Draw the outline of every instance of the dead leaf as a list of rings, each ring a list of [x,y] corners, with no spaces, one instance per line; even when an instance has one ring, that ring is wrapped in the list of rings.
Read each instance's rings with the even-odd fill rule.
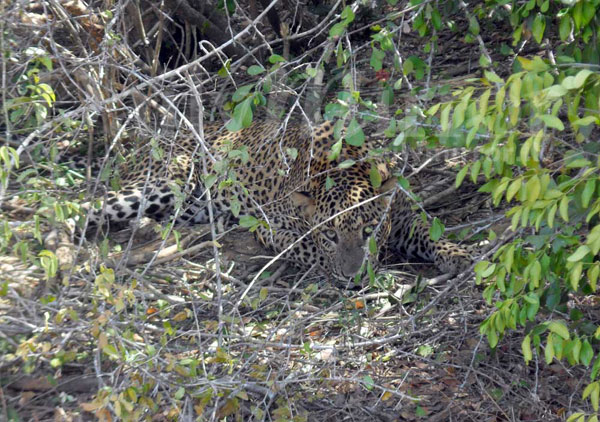
[[[104,349],[108,344],[108,341],[106,333],[103,332],[99,334],[98,339],[98,345],[100,349]]]
[[[173,317],[173,319],[174,321],[179,322],[183,321],[188,318],[188,314],[186,311],[182,311],[178,313]]]
[[[382,395],[381,400],[382,401],[386,401],[390,399],[393,395],[391,392],[387,391]]]
[[[239,402],[237,398],[232,398],[228,400],[227,400],[225,404],[218,409],[217,414],[217,419],[221,419],[227,416],[231,415],[237,411],[239,407]]]
[[[31,391],[25,391],[20,394],[19,405],[24,406],[35,396],[35,393]]]

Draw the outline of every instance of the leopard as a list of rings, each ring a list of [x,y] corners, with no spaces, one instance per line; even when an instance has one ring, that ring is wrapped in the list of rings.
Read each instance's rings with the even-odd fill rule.
[[[144,216],[160,221],[170,218],[177,224],[205,224],[221,217],[238,220],[250,215],[257,223],[253,228],[257,239],[261,244],[304,268],[316,267],[320,272],[337,280],[350,280],[360,272],[368,259],[379,260],[371,251],[373,241],[380,255],[385,251],[399,256],[431,262],[442,272],[456,274],[467,270],[472,261],[471,252],[443,237],[434,241],[430,235],[430,226],[413,208],[413,201],[398,186],[398,180],[382,157],[371,154],[372,146],[368,140],[362,143],[346,141],[336,133],[335,126],[330,120],[313,126],[304,122],[254,121],[249,127],[230,132],[220,123],[204,123],[194,135],[180,135],[177,141],[140,149],[125,162],[119,189],[106,192],[99,206],[85,205],[90,225],[122,223]]]

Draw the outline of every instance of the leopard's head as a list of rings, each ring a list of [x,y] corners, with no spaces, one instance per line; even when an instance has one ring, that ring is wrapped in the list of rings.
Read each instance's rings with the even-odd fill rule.
[[[377,188],[373,187],[368,177],[353,178],[351,172],[341,172],[331,177],[335,185],[326,190],[324,179],[320,187],[312,192],[297,192],[293,194],[292,201],[300,210],[302,215],[313,228],[310,235],[320,255],[325,258],[325,270],[339,280],[348,280],[358,273],[367,255],[369,239],[374,235],[379,250],[386,242],[390,232],[389,193],[396,183],[396,178],[389,179]]]

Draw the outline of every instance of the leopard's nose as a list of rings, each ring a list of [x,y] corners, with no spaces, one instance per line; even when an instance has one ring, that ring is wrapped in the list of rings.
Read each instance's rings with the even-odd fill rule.
[[[363,247],[359,248],[355,248],[346,252],[342,252],[341,259],[341,265],[340,267],[342,275],[346,278],[352,278],[357,274],[361,267],[364,259],[365,253]]]

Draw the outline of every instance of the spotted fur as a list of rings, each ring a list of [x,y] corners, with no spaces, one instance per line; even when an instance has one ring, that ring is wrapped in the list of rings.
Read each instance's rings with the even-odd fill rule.
[[[387,246],[391,251],[433,262],[443,271],[453,273],[466,269],[470,262],[469,254],[462,248],[446,240],[431,241],[429,229],[413,211],[405,195],[399,191],[390,205],[390,191],[396,185],[385,164],[368,156],[367,146],[355,147],[345,143],[337,159],[330,160],[331,147],[335,142],[332,124],[327,122],[311,130],[304,124],[290,124],[283,130],[279,122],[258,122],[238,132],[229,132],[220,125],[208,124],[204,126],[204,144],[210,149],[210,156],[202,152],[201,144],[193,137],[184,138],[173,145],[165,145],[154,149],[154,153],[135,154],[141,161],[126,168],[122,189],[108,192],[102,210],[93,210],[89,218],[93,224],[129,221],[141,214],[160,220],[174,213],[177,191],[181,191],[186,199],[179,212],[177,222],[206,223],[209,218],[207,203],[212,202],[214,216],[229,215],[233,204],[241,205],[241,213],[265,220],[267,224],[258,226],[256,233],[260,242],[279,253],[293,245],[286,256],[306,268],[316,264],[322,271],[339,279],[348,279],[357,273],[365,260],[368,238],[375,234],[380,251]],[[206,175],[218,173],[227,173],[229,188],[221,188],[218,181],[205,190]],[[370,175],[374,166],[384,181],[378,189],[372,186]],[[339,163],[350,159],[355,162],[350,168],[340,169]],[[229,157],[228,167],[224,168],[223,159]]]

